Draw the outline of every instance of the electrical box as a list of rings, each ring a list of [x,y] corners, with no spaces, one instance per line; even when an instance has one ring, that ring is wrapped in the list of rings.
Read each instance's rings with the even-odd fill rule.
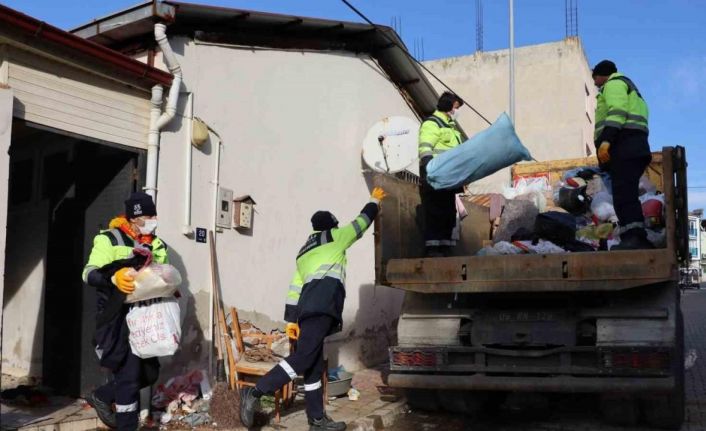
[[[234,225],[236,228],[247,229],[251,229],[252,227],[255,201],[248,195],[244,196],[241,196],[234,199]]]
[[[218,204],[217,218],[216,223],[217,227],[231,229],[231,222],[233,215],[233,191],[231,190],[220,187],[218,197]]]

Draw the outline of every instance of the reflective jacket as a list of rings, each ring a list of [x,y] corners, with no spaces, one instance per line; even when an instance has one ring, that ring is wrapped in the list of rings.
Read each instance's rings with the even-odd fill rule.
[[[597,105],[596,109],[594,139],[597,144],[607,140],[612,145],[617,143],[620,133],[624,131],[648,134],[648,107],[634,83],[627,77],[619,73],[614,73],[609,77],[600,90],[597,96]]]
[[[124,304],[125,295],[114,286],[110,279],[114,272],[123,267],[132,266],[141,258],[133,256],[133,247],[144,247],[151,248],[154,262],[159,263],[167,263],[167,245],[156,236],[150,245],[141,245],[119,229],[111,229],[100,232],[94,239],[94,244],[83,272],[83,280],[89,285],[96,288],[96,329],[94,339],[101,366],[115,370],[124,362],[124,358],[130,350],[128,339],[129,332],[125,318],[129,310],[129,305]],[[158,362],[151,364],[145,363],[145,367],[158,367]],[[156,373],[151,372],[152,378],[156,379]]]
[[[425,119],[420,128],[419,134],[418,145],[419,158],[422,160],[426,158],[433,157],[457,146],[461,143],[461,133],[456,127],[456,123],[445,114],[437,110],[429,117]]]
[[[345,274],[347,262],[346,251],[352,244],[362,237],[364,232],[370,227],[379,210],[379,201],[372,199],[349,225],[324,231],[315,231],[309,237],[296,258],[296,268],[287,295],[284,319],[289,322],[297,322],[310,316],[325,314],[337,319],[338,325],[332,329],[331,333],[340,331],[342,323],[342,314],[345,297]]]

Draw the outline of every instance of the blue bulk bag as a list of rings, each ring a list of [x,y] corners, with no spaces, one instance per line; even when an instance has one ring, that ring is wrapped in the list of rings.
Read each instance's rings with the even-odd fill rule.
[[[504,168],[523,160],[532,160],[530,153],[526,147],[521,143],[507,114],[503,112],[498,119],[489,127],[451,150],[446,151],[432,159],[427,166],[427,181],[435,189],[449,189],[458,188],[492,174]]]

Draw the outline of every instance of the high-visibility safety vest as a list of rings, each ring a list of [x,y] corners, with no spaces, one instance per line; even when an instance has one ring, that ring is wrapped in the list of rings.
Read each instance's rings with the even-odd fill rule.
[[[361,237],[370,226],[378,213],[379,203],[376,199],[372,199],[349,225],[324,231],[314,231],[300,250],[296,259],[296,268],[287,293],[284,319],[289,322],[297,322],[313,315],[328,315],[337,320],[338,325],[332,329],[331,333],[340,331],[342,322],[342,314],[345,297],[346,259],[346,250]]]
[[[111,270],[115,270],[124,264],[123,260],[132,259],[134,247],[144,247],[119,229],[112,229],[103,231],[94,237],[93,247],[83,273],[83,281],[96,288],[96,327],[94,339],[100,365],[114,371],[119,368],[130,350],[128,339],[129,330],[125,320],[130,305],[124,304],[125,295],[116,288],[108,278],[108,274],[100,274],[107,268],[111,268],[111,264],[117,267]],[[167,246],[160,238],[155,237],[149,247],[152,251],[153,261],[157,263],[168,263]],[[158,367],[158,363],[147,360],[142,364],[146,367]],[[149,373],[155,380],[158,373]]]
[[[117,260],[126,259],[132,256],[132,250],[140,244],[119,229],[111,229],[102,231],[94,237],[93,246],[88,261],[83,272],[83,281],[88,283],[88,274],[95,269],[100,268]],[[168,263],[167,253],[168,249],[167,245],[159,238],[155,237],[152,242],[151,246],[153,261],[157,263]]]
[[[648,107],[634,83],[627,77],[619,73],[612,73],[604,84],[598,93],[595,120],[594,140],[598,142],[603,140],[601,136],[607,127],[623,130],[636,130],[648,134]]]
[[[422,124],[419,131],[418,148],[419,156],[420,160],[430,156],[433,157],[457,146],[461,143],[461,133],[456,127],[455,121],[442,112],[437,110],[431,116],[426,118]]]

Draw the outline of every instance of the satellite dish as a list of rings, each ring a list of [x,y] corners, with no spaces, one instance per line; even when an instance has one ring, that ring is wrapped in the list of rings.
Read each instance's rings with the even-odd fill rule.
[[[418,132],[420,125],[418,121],[402,116],[394,116],[385,118],[373,125],[368,131],[363,143],[363,159],[370,168],[378,172],[389,173],[395,173],[403,171],[412,165],[418,158]]]

